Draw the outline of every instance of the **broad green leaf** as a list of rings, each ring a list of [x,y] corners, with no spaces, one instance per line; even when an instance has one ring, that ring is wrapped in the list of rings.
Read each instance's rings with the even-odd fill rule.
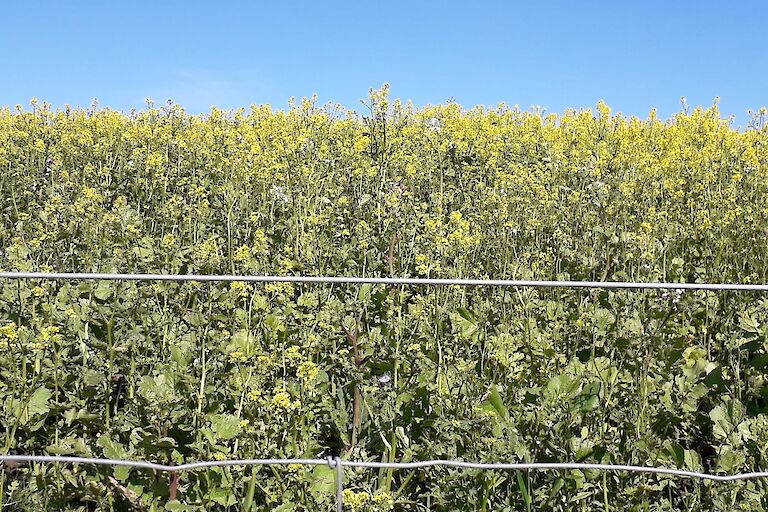
[[[599,395],[602,388],[602,383],[598,381],[594,381],[584,386],[580,394],[574,398],[572,405],[572,409],[577,409],[583,412],[591,411],[597,408],[599,404]]]
[[[94,293],[95,297],[101,300],[106,300],[112,296],[113,290],[113,285],[108,281],[99,281],[99,282]]]
[[[227,441],[237,436],[241,431],[240,420],[237,416],[228,414],[217,414],[210,417],[211,424],[211,428],[216,438],[225,441]]]
[[[185,505],[178,500],[171,500],[166,503],[164,507],[166,511],[171,512],[185,512],[187,509],[186,505]]]
[[[725,440],[732,433],[736,431],[744,416],[744,408],[738,400],[732,399],[723,404],[719,405],[710,411],[709,416],[714,423],[713,430],[715,437],[721,440]]]
[[[112,440],[107,434],[104,434],[98,438],[97,444],[103,449],[104,456],[107,458],[117,460],[129,460],[130,458],[127,450],[120,444]],[[113,473],[115,478],[120,481],[126,481],[130,475],[131,468],[126,466],[113,466]]]
[[[326,497],[334,492],[336,487],[336,469],[332,468],[327,465],[317,465],[312,469],[310,478],[311,482],[309,490],[315,496],[319,499]]]
[[[52,392],[45,387],[40,387],[34,391],[29,400],[26,407],[28,418],[31,418],[39,414],[45,414],[50,410],[49,401],[52,396]]]
[[[264,325],[270,330],[274,332],[281,332],[285,330],[285,326],[283,322],[279,316],[274,314],[269,314],[264,317]]]
[[[458,326],[459,333],[462,338],[475,340],[478,339],[480,331],[477,318],[472,312],[464,308],[458,308],[455,312],[451,314],[451,319],[454,325]]]
[[[746,460],[745,454],[741,451],[738,451],[729,446],[724,446],[717,460],[717,470],[726,473],[734,473],[741,472]]]
[[[236,499],[232,489],[230,488],[216,488],[207,490],[207,497],[211,500],[220,505],[224,507],[230,507],[236,503]]]
[[[123,459],[127,458],[128,453],[122,445],[112,440],[107,434],[103,434],[97,441],[97,444],[103,449],[104,457],[111,459]]]
[[[614,323],[616,319],[614,315],[608,310],[603,308],[598,308],[593,315],[593,316],[598,333],[605,334],[607,333],[609,329]]]
[[[757,320],[747,313],[743,313],[739,315],[739,327],[744,330],[748,332],[760,335],[762,332],[759,322]]]
[[[177,398],[174,384],[168,374],[159,374],[154,377],[146,376],[142,377],[139,387],[139,394],[151,403],[167,403],[172,401]]]

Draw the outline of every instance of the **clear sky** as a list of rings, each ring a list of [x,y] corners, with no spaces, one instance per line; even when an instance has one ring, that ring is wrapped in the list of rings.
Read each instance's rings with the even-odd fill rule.
[[[285,108],[289,98],[317,95],[320,104],[331,101],[356,109],[370,88],[389,81],[393,96],[422,105],[454,99],[466,107],[504,103],[527,109],[534,105],[558,112],[568,107],[591,107],[602,98],[616,111],[644,117],[653,106],[665,117],[679,110],[681,96],[686,96],[690,105],[709,105],[719,95],[721,111],[745,123],[747,109],[768,105],[768,4],[760,1],[626,1],[434,2],[430,1],[334,2],[128,1],[50,1],[6,2],[0,9],[0,105],[27,104],[32,97],[60,106],[64,104],[87,106],[95,96],[102,105],[124,110],[142,106],[147,96],[159,103],[171,98],[191,112],[207,111],[211,105],[227,108],[266,103]]]

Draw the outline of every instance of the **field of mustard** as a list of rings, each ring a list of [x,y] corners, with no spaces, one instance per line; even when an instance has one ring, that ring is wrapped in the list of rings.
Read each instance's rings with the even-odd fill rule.
[[[341,456],[354,460],[409,461],[449,458],[481,462],[593,462],[659,466],[725,474],[768,468],[768,301],[764,294],[745,292],[428,287],[349,285],[0,280],[0,453],[77,455],[181,463],[208,459]],[[716,109],[685,109],[668,120],[617,116],[606,106],[554,115],[505,107],[465,110],[455,103],[419,108],[389,100],[387,87],[372,92],[363,115],[304,99],[283,112],[266,106],[194,116],[171,104],[128,114],[99,108],[54,110],[45,105],[0,110],[0,269],[26,271],[311,275],[766,283],[768,270],[768,135],[764,110],[754,114],[749,130],[735,130]],[[499,510],[603,511],[762,510],[768,507],[768,481],[721,483],[629,473],[347,469],[345,507],[354,511]],[[335,471],[327,467],[216,468],[184,473],[172,501],[169,475],[125,468],[39,464],[1,467],[2,510],[261,510],[297,511],[332,510]]]

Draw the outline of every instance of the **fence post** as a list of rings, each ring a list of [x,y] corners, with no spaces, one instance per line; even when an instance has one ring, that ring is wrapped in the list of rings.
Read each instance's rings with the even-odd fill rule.
[[[337,512],[343,512],[343,462],[337,455],[334,459],[336,469],[337,497]]]

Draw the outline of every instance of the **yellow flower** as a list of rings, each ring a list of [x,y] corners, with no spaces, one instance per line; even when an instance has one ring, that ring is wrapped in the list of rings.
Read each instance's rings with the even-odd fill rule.
[[[371,501],[371,497],[368,493],[363,491],[359,492],[356,492],[350,489],[344,489],[343,494],[343,503],[347,506],[353,510],[357,510],[363,507]]]
[[[417,343],[412,343],[407,346],[406,349],[407,352],[413,355],[417,355],[421,353],[421,345]]]
[[[289,364],[294,364],[298,363],[298,361],[302,359],[300,352],[300,347],[296,345],[291,345],[285,352],[285,358],[288,360]]]
[[[440,219],[431,219],[431,218],[426,220],[424,224],[427,231],[437,231],[442,225],[442,220]]]
[[[166,234],[163,238],[162,243],[163,247],[167,249],[173,248],[176,244],[177,240],[175,236],[172,234]]]
[[[13,342],[18,339],[18,331],[15,324],[10,322],[0,327],[0,349],[6,348]]]
[[[298,473],[300,471],[304,468],[304,466],[300,464],[289,464],[286,469],[289,473],[294,474]]]
[[[253,237],[253,243],[252,252],[257,255],[266,251],[268,247],[268,240],[263,230],[259,229],[254,232]]]
[[[237,262],[244,262],[248,261],[251,255],[251,251],[250,247],[246,245],[241,245],[235,252],[233,259]]]
[[[251,292],[250,287],[248,283],[240,281],[233,281],[230,285],[230,289],[233,295],[236,299],[241,298],[246,296]]]
[[[257,359],[257,364],[259,367],[266,368],[271,368],[274,364],[275,362],[273,358],[269,355],[259,355]]]
[[[292,411],[298,409],[301,405],[301,401],[291,401],[290,395],[284,390],[276,390],[271,400],[271,404],[273,408],[280,410],[287,411]]]
[[[386,491],[381,492],[377,493],[373,496],[373,502],[380,507],[386,507],[386,510],[390,508],[394,505],[394,501],[391,493]]]
[[[369,144],[369,140],[368,137],[360,137],[354,144],[354,148],[355,152],[359,153],[363,151],[368,148]]]
[[[314,362],[309,361],[305,361],[298,366],[297,372],[297,376],[303,380],[308,381],[308,382],[313,380],[317,377],[319,370],[317,366]]]
[[[289,293],[292,289],[292,284],[288,282],[270,282],[264,285],[265,291],[270,292],[274,292],[280,294],[285,294]]]
[[[215,260],[218,255],[218,246],[215,240],[209,239],[195,248],[194,252],[195,258],[201,262],[207,263],[211,263]]]
[[[58,342],[60,339],[59,333],[61,328],[54,326],[45,327],[41,332],[40,337],[43,343],[54,342]]]
[[[229,356],[231,361],[236,362],[243,362],[247,360],[248,358],[244,352],[240,351],[232,351]]]

